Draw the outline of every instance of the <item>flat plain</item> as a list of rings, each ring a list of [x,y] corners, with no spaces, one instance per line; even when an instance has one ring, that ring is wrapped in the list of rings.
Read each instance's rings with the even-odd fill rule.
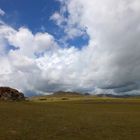
[[[0,140],[140,140],[140,98],[130,98],[126,99],[116,98],[111,98],[77,97],[53,97],[41,97],[34,99],[30,101],[20,102],[0,102]]]

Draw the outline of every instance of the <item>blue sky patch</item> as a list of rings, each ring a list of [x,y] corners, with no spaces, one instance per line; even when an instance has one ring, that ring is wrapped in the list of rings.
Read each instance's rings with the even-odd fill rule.
[[[2,18],[3,22],[4,21],[13,27],[17,29],[22,26],[29,28],[34,34],[38,32],[47,32],[53,35],[57,42],[58,41],[59,42],[65,35],[63,29],[61,29],[56,25],[54,21],[50,20],[50,18],[53,14],[55,12],[60,10],[60,4],[58,1],[54,0],[25,0],[21,1],[17,0],[1,0],[0,3],[0,8],[4,10],[6,14]],[[79,48],[80,48],[88,43],[88,36],[86,35],[78,37],[77,37],[71,40],[67,40],[68,46],[75,46]],[[69,15],[65,14],[66,17]]]

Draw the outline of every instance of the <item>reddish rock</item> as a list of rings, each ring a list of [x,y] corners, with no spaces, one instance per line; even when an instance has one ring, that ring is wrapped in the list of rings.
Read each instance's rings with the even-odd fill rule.
[[[0,100],[6,100],[4,101],[11,100],[25,100],[24,94],[15,89],[8,87],[0,87]]]

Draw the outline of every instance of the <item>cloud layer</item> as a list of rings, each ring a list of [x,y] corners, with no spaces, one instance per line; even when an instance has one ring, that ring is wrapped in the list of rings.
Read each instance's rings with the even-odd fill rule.
[[[33,34],[29,29],[22,27],[16,30],[5,24],[0,24],[0,77],[1,75],[0,84],[2,86],[12,86],[26,92],[44,93],[60,90],[80,91],[84,92],[99,93],[128,94],[140,94],[140,54],[139,56],[140,48],[140,4],[139,0],[117,0],[119,1],[113,0],[76,0],[61,0],[61,9],[53,14],[50,19],[55,21],[58,26],[63,29],[66,35],[65,38],[70,39],[88,34],[89,38],[89,44],[80,50],[73,46],[69,46],[69,48],[61,48],[53,36],[47,33],[39,33]]]

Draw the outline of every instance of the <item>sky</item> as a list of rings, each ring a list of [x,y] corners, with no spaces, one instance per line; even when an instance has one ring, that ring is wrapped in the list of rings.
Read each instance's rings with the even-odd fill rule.
[[[88,92],[92,94],[99,94],[103,93],[108,94],[122,95],[127,94],[140,94],[140,41],[140,1],[138,0],[92,0],[33,0],[0,0],[0,78],[0,86],[8,86],[19,89],[27,95],[40,94],[47,94],[61,90],[67,91]]]

